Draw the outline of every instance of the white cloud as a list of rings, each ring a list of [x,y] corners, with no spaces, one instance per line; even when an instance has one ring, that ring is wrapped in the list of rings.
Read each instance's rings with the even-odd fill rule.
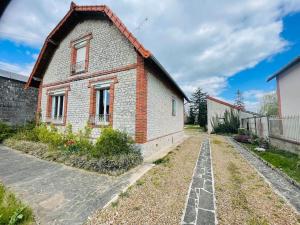
[[[21,65],[17,64],[13,64],[1,61],[0,62],[0,67],[1,69],[13,72],[27,76],[29,76],[34,65],[33,63]]]
[[[272,94],[275,92],[274,90],[270,91],[261,90],[255,89],[251,89],[253,90],[249,90],[243,93],[244,101],[247,110],[255,112],[259,112],[260,107],[262,98],[266,95],[268,94]]]
[[[146,47],[151,50],[171,74],[175,75],[175,78],[183,88],[188,93],[200,86],[213,95],[220,95],[227,87],[227,79],[240,71],[253,67],[259,62],[285,50],[289,46],[288,42],[281,37],[283,26],[282,18],[286,15],[300,10],[300,0],[230,0],[204,1],[192,0],[188,1],[172,0],[159,1],[149,0],[131,0],[115,1],[111,0],[95,1],[87,1],[79,0],[77,4],[108,4]],[[25,0],[21,1],[12,1],[7,10],[4,14],[0,24],[0,37],[7,38],[19,43],[36,47],[41,47],[43,40],[69,9],[70,1],[55,0],[51,1],[42,0]]]

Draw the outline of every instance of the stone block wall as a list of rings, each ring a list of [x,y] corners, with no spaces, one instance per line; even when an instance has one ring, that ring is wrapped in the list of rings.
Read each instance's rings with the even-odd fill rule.
[[[34,88],[24,89],[25,82],[20,81],[4,77],[0,77],[0,121],[2,121],[11,124],[23,124],[28,121],[32,121],[35,119],[35,115],[37,104],[38,89]]]

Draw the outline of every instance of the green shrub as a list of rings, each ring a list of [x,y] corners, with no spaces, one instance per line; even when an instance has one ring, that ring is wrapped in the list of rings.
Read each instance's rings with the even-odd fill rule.
[[[12,127],[0,121],[0,143],[5,139],[10,137],[15,133],[15,129]]]
[[[241,135],[246,135],[247,132],[246,132],[245,128],[238,128],[238,134]]]
[[[135,146],[134,142],[130,136],[127,133],[116,130],[114,130],[111,128],[104,128],[101,133],[100,137],[97,139],[95,147],[92,153],[93,157],[99,158],[105,156],[107,157],[112,156],[127,154],[131,153],[135,153],[137,150]]]
[[[74,134],[72,130],[72,125],[70,124],[68,124],[65,134],[64,139],[64,146],[66,151],[73,153],[86,153],[91,154],[93,147],[94,147],[90,140],[91,129],[88,125],[84,128],[84,132],[80,130],[78,134]]]
[[[213,131],[216,133],[231,133],[236,134],[240,125],[239,115],[236,113],[231,109],[230,111],[227,110],[225,111],[223,121],[217,116],[212,118],[211,125],[212,123]]]
[[[41,124],[41,125],[37,127],[34,129],[35,131],[39,141],[45,143],[50,144],[53,146],[60,146],[64,144],[64,138],[62,134],[60,134],[54,126],[51,126],[49,129],[45,124]]]

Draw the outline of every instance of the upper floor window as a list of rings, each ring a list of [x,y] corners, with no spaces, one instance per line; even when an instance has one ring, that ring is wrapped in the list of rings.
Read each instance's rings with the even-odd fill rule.
[[[172,116],[176,116],[176,101],[173,97],[172,100]]]
[[[90,34],[71,42],[71,48],[72,46],[71,55],[71,73],[74,74],[80,73],[87,72],[88,68],[89,58],[89,46],[90,40],[92,37],[92,35]]]

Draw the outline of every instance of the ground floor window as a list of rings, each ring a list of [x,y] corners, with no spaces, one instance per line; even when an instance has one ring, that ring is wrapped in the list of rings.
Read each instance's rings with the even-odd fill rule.
[[[51,113],[52,111],[51,118],[57,120],[62,120],[64,112],[63,113],[64,105],[64,95],[53,95],[52,98],[52,108]]]
[[[109,86],[108,88],[98,89],[96,91],[96,118],[97,122],[109,122],[110,102],[110,93]]]

